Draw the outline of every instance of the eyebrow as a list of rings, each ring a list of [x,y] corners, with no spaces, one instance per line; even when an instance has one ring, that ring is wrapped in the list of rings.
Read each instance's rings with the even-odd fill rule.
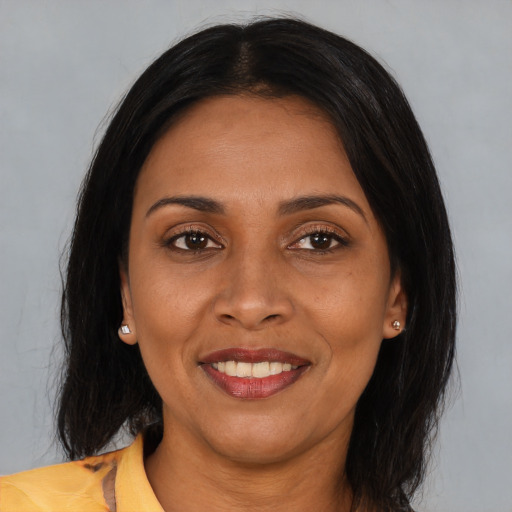
[[[278,209],[278,215],[283,216],[288,215],[302,211],[309,210],[332,204],[340,204],[349,208],[362,217],[367,222],[366,216],[360,206],[352,200],[344,196],[334,195],[312,195],[308,196],[301,196],[288,201],[280,202]],[[221,214],[225,214],[225,209],[222,204],[212,199],[200,196],[175,196],[171,197],[164,197],[153,204],[147,211],[146,218],[159,209],[169,205],[179,205],[199,211],[208,213]]]
[[[154,212],[163,207],[170,205],[180,205],[203,212],[210,213],[221,214],[225,213],[224,207],[217,201],[207,198],[199,196],[175,196],[173,197],[165,197],[159,200],[150,207],[146,213],[146,217],[150,216]]]
[[[303,196],[292,199],[292,200],[280,203],[278,211],[280,215],[289,215],[301,211],[313,209],[332,204],[340,204],[349,208],[361,216],[362,216],[366,223],[367,221],[366,217],[361,207],[355,202],[348,197],[336,195],[313,195],[309,196]]]

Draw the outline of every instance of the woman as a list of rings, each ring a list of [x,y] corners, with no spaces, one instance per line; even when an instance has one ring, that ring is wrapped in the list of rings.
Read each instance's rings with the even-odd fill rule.
[[[67,355],[58,419],[60,439],[72,462],[6,477],[1,481],[0,510],[224,510],[410,511],[409,501],[422,481],[430,442],[435,431],[453,359],[455,331],[455,287],[453,251],[447,218],[436,174],[424,139],[402,92],[385,70],[362,49],[334,34],[294,19],[270,19],[243,26],[217,26],[193,35],[166,52],[143,73],[122,102],[108,128],[83,185],[70,251],[61,315]],[[124,426],[137,438],[129,448],[97,456]]]

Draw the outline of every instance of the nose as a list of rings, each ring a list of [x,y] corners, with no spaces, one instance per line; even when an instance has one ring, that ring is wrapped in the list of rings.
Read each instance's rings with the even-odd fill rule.
[[[241,327],[248,330],[259,330],[271,325],[281,324],[289,320],[293,314],[293,303],[285,285],[286,279],[284,269],[275,261],[266,254],[249,256],[245,255],[230,258],[225,262],[226,270],[223,274],[223,283],[220,293],[216,296],[214,306],[214,313],[217,319],[224,324]]]

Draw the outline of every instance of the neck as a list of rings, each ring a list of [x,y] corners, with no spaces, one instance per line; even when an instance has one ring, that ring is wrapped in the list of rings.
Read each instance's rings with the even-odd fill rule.
[[[242,462],[226,458],[198,442],[188,433],[166,428],[162,441],[155,451],[145,462],[146,472],[153,489],[165,512],[188,510],[207,510],[211,512],[266,511],[281,512],[318,510],[324,512],[348,512],[351,507],[352,495],[344,475],[344,463],[348,443],[348,439],[340,446],[339,440],[326,440],[322,445],[283,460],[267,464]]]

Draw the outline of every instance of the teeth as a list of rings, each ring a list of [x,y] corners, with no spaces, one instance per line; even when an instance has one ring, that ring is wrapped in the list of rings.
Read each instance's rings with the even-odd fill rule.
[[[269,362],[259,362],[261,363],[256,363],[252,365],[252,376],[258,378],[263,378],[269,376],[270,374],[269,366],[270,366]]]
[[[230,361],[223,362],[211,363],[211,366],[218,371],[232,377],[253,378],[264,378],[273,375],[277,375],[283,372],[294,370],[299,367],[289,363],[273,362],[266,361],[255,363],[253,363]]]
[[[269,371],[270,371],[270,375],[274,375],[279,374],[283,371],[283,364],[279,362],[271,362],[269,366],[270,366]]]
[[[226,361],[225,364],[225,374],[229,376],[236,376],[237,370],[237,363],[234,361]]]
[[[239,362],[237,363],[236,364],[236,376],[239,377],[251,377],[252,375],[252,364],[250,363],[243,362]]]

